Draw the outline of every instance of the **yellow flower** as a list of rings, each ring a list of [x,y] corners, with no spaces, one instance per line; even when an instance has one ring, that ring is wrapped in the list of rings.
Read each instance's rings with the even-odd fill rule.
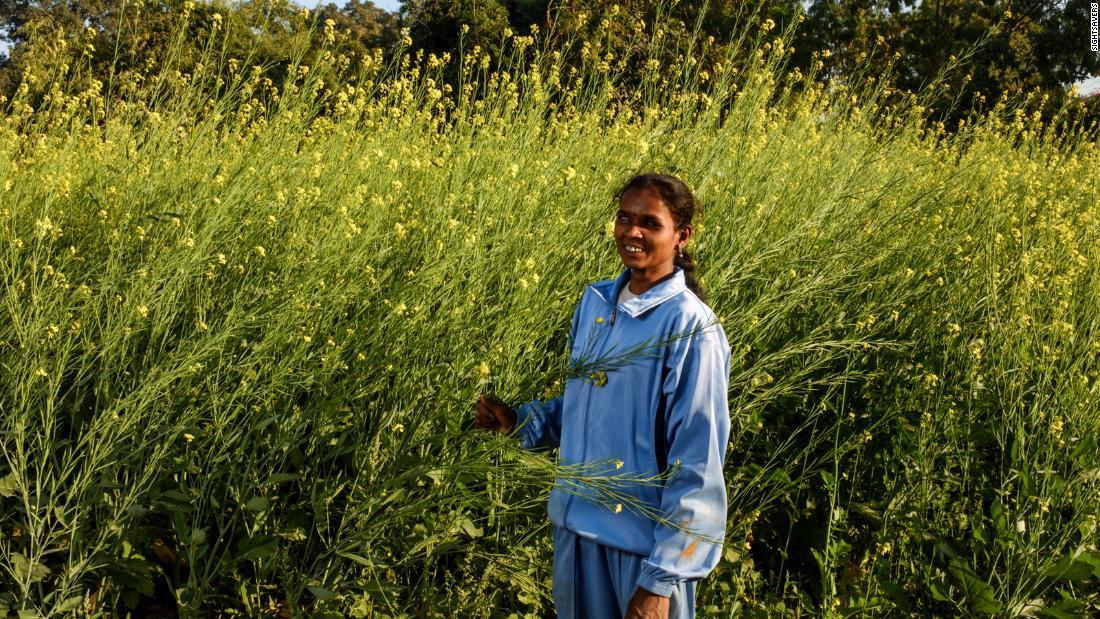
[[[617,503],[614,509],[614,513],[619,514],[617,513],[621,513],[622,509],[622,503]]]
[[[266,257],[266,249],[261,245],[257,245],[253,248],[255,252],[255,253],[261,257]]]
[[[605,322],[605,320],[602,316],[598,316],[594,319],[597,324],[601,324]]]
[[[398,423],[393,426],[393,430],[396,432],[400,433],[404,432],[405,428],[402,423]]]
[[[48,373],[43,369],[42,368],[38,368],[35,373],[37,376],[42,377],[47,377]]]
[[[621,459],[615,459],[614,464],[616,469],[620,469],[623,467],[624,463]]]
[[[1064,426],[1064,422],[1060,416],[1053,418],[1050,427],[1050,429],[1053,434],[1060,434]]]
[[[194,438],[193,434],[188,433],[184,433],[183,435],[183,439],[187,442],[191,442]]]
[[[489,377],[491,373],[491,370],[488,364],[484,362],[482,362],[478,365],[477,370],[478,374],[482,377],[485,378]]]

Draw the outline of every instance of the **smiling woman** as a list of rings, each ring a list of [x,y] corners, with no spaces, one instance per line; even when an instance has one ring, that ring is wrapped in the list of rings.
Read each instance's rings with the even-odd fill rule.
[[[670,175],[649,173],[638,175],[627,182],[618,194],[620,207],[616,215],[614,232],[620,256],[624,264],[631,269],[630,293],[640,294],[678,267],[685,271],[686,285],[701,299],[706,299],[694,277],[695,266],[685,248],[692,234],[691,221],[697,206],[694,196],[683,182]]]
[[[531,400],[514,409],[488,394],[478,401],[476,426],[515,435],[525,448],[557,447],[562,466],[600,466],[634,479],[661,479],[661,484],[626,484],[610,502],[593,490],[560,477],[550,495],[548,514],[553,526],[553,589],[558,618],[693,618],[696,584],[717,565],[725,533],[726,503],[723,466],[730,425],[727,396],[730,351],[726,336],[693,276],[694,266],[683,247],[689,242],[696,199],[680,179],[664,174],[641,174],[628,181],[619,192],[614,228],[616,245],[625,268],[616,279],[598,282],[587,287],[574,313],[570,333],[570,364],[582,362],[589,350],[599,356],[644,345],[655,340],[670,343],[619,368],[569,380],[562,396],[543,402]]]

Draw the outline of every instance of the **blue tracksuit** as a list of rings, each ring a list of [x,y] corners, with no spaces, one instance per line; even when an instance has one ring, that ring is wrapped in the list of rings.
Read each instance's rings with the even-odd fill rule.
[[[617,305],[619,290],[629,282],[630,270],[626,268],[616,280],[598,282],[587,287],[573,315],[570,334],[570,364],[598,362],[588,377],[568,379],[563,395],[544,402],[532,400],[517,407],[517,436],[524,447],[559,447],[560,465],[611,462],[600,474],[651,477],[671,468],[671,475],[663,485],[631,483],[615,488],[632,498],[618,503],[590,488],[559,479],[550,496],[547,513],[555,529],[554,593],[559,617],[619,618],[637,587],[672,598],[672,617],[693,615],[695,581],[707,575],[719,561],[727,516],[723,466],[730,425],[727,398],[730,346],[713,312],[686,287],[682,270],[678,266],[674,273],[636,297]],[[597,369],[599,360],[610,361],[641,345],[645,353],[633,356],[628,364],[604,363],[602,376]],[[630,506],[635,501],[682,528],[661,524]],[[664,344],[646,346],[662,338]]]

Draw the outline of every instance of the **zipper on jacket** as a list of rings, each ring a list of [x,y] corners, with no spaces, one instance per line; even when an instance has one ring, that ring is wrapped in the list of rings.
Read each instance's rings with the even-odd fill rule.
[[[590,414],[592,390],[596,387],[589,383],[583,419],[582,452],[580,462],[584,463],[587,457],[587,446],[589,434],[588,427],[588,423]],[[613,308],[610,320],[610,328],[601,345],[596,358],[601,358],[613,336],[617,313],[617,304]],[[563,527],[567,527],[568,519],[575,494],[570,493],[567,498],[562,517]]]

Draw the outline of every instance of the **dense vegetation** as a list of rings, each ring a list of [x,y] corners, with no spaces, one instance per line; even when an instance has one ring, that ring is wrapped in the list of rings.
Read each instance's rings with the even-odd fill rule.
[[[1046,122],[1073,100],[1069,112],[1094,121],[1100,114],[1100,95],[1082,99],[1067,90],[1071,84],[1100,73],[1100,56],[1089,48],[1089,0],[763,0],[749,3],[732,0],[680,1],[614,0],[402,0],[400,12],[386,12],[367,0],[328,2],[307,11],[289,0],[9,0],[0,5],[0,36],[13,43],[9,59],[0,54],[0,97],[11,98],[21,83],[28,83],[32,91],[50,81],[35,82],[41,55],[63,42],[70,54],[89,64],[90,74],[105,82],[130,70],[148,71],[147,63],[175,53],[177,69],[190,74],[199,60],[204,35],[219,14],[226,28],[220,43],[225,55],[262,68],[265,76],[281,84],[291,63],[288,51],[305,43],[346,55],[353,65],[378,50],[388,62],[398,50],[403,30],[411,34],[414,50],[458,57],[460,35],[468,49],[476,45],[498,58],[511,32],[526,34],[537,28],[546,45],[562,53],[564,66],[580,69],[587,53],[597,53],[621,69],[620,82],[633,88],[642,82],[649,59],[676,66],[692,60],[711,73],[724,56],[751,52],[741,33],[771,21],[779,31],[793,30],[788,63],[803,73],[813,72],[822,83],[846,83],[864,67],[891,67],[898,93],[916,93],[936,81],[941,95],[929,100],[931,120],[944,122],[950,132],[972,111],[988,111],[1005,95],[1033,94],[1026,112],[1038,111]],[[175,37],[176,16],[185,9],[193,15],[182,39]],[[308,25],[333,20],[333,41]],[[441,77],[453,86],[458,70],[450,70]]]
[[[609,236],[612,191],[629,175],[648,168],[677,173],[695,189],[705,209],[692,241],[710,303],[722,320],[733,352],[729,398],[734,425],[727,465],[731,514],[723,563],[700,589],[700,616],[822,614],[953,616],[964,614],[1081,616],[1100,611],[1100,445],[1100,238],[1100,153],[1093,134],[1063,114],[1048,122],[1008,99],[949,134],[927,117],[931,94],[899,99],[884,78],[825,89],[813,75],[784,71],[790,47],[766,21],[714,65],[647,63],[636,88],[622,89],[613,59],[590,53],[575,71],[537,37],[509,36],[495,61],[483,49],[449,57],[403,52],[354,63],[337,51],[334,22],[294,46],[281,83],[222,51],[228,17],[212,18],[192,71],[178,71],[182,54],[168,54],[105,82],[59,49],[38,56],[38,83],[18,90],[0,120],[0,362],[7,387],[0,394],[0,602],[24,616],[118,615],[542,616],[548,611],[549,543],[543,502],[556,471],[551,455],[520,452],[512,441],[469,429],[475,398],[490,388],[511,402],[553,395],[562,388],[569,316],[585,285],[621,269]],[[180,12],[172,33],[186,33],[194,14]],[[585,37],[592,48],[615,26]]]

